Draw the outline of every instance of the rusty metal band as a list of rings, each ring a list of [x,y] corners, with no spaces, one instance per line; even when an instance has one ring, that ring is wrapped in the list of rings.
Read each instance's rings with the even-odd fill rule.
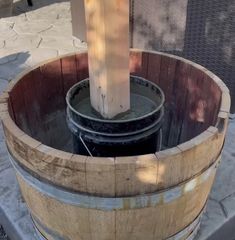
[[[209,179],[215,172],[220,159],[220,157],[206,170],[199,175],[192,179],[178,186],[158,192],[149,194],[146,194],[128,197],[103,197],[87,195],[79,193],[70,192],[63,189],[42,181],[38,179],[33,176],[27,171],[20,166],[11,154],[9,154],[10,159],[18,175],[30,186],[37,191],[44,195],[66,204],[76,206],[82,208],[96,209],[105,211],[109,211],[127,209],[137,209],[149,207],[154,207],[161,204],[167,204],[176,200],[182,197],[183,195],[193,191],[196,187]]]

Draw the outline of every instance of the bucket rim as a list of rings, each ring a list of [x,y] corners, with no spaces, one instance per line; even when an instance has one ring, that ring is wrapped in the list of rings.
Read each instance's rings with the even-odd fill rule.
[[[131,75],[130,76],[130,81],[132,77],[133,78],[137,78],[140,80],[146,81],[149,84],[155,87],[159,91],[160,95],[160,102],[158,106],[152,111],[139,117],[127,119],[119,119],[121,120],[115,119],[101,119],[92,117],[81,113],[75,110],[72,106],[70,102],[72,94],[71,93],[77,86],[87,81],[89,81],[89,78],[87,78],[75,84],[67,91],[66,98],[66,102],[68,109],[74,113],[74,114],[78,115],[83,118],[93,121],[103,123],[132,123],[130,122],[141,120],[149,117],[160,111],[163,106],[165,102],[165,95],[162,89],[156,84],[142,77]]]

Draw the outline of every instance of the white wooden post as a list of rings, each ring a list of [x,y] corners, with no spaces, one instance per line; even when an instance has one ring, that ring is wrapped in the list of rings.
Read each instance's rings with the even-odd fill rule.
[[[90,85],[90,93],[91,103],[94,109],[100,113],[105,118],[111,118],[130,109],[130,93],[129,70],[129,0],[85,0],[85,6],[87,29],[88,55],[89,63]]]

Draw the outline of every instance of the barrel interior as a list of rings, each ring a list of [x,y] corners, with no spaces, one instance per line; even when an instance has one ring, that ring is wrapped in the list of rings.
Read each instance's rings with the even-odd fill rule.
[[[178,58],[173,58],[165,55],[148,52],[132,51],[130,55],[130,74],[142,77],[156,83],[163,91],[166,97],[165,108],[165,114],[163,124],[163,144],[164,148],[169,148],[190,140],[204,131],[210,126],[214,126],[216,123],[221,101],[222,94],[220,89],[213,79],[198,68]],[[72,137],[66,122],[66,103],[65,99],[67,91],[76,83],[89,77],[88,70],[88,62],[87,53],[78,54],[66,56],[41,65],[25,75],[16,83],[10,92],[9,107],[11,116],[17,125],[26,133],[35,139],[46,145],[62,150],[72,152]]]

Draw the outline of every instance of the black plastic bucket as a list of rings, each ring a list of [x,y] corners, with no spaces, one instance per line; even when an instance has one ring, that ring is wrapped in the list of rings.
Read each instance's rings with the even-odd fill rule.
[[[131,99],[131,106],[138,114],[134,116],[130,113],[127,117],[123,116],[119,116],[113,119],[104,119],[100,116],[90,107],[89,98],[89,80],[87,79],[75,84],[68,92],[66,97],[67,105],[67,119],[68,125],[73,134],[74,142],[74,152],[78,154],[104,157],[123,156],[131,156],[143,154],[153,153],[159,150],[161,145],[161,128],[164,112],[164,108],[163,106],[165,99],[163,91],[155,84],[140,77],[132,76],[130,77]]]

